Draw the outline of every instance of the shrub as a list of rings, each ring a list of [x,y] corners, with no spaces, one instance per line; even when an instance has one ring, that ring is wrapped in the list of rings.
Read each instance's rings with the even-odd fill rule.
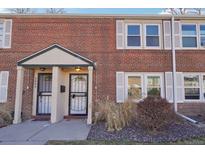
[[[138,124],[142,126],[143,128],[148,130],[151,131],[158,131],[165,126],[170,123],[176,120],[176,115],[174,111],[173,110],[172,106],[166,99],[162,99],[161,97],[152,96],[148,96],[148,97],[138,103],[137,108],[137,120]]]
[[[107,100],[102,101],[98,102],[97,108],[97,112],[95,114],[95,123],[102,121],[106,122],[106,126],[108,131],[113,131],[117,130],[118,131],[127,126],[132,122],[135,116],[136,109],[135,108],[136,105],[132,102],[131,101],[127,101],[121,104],[118,104],[114,102]]]
[[[0,110],[0,126],[8,125],[12,123],[12,119],[11,115],[7,112]]]

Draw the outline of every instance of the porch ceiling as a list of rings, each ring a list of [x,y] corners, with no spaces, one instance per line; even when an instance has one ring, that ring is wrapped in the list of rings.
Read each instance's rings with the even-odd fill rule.
[[[18,66],[47,66],[45,67],[50,66],[94,66],[94,62],[93,62],[87,58],[80,55],[61,46],[57,44],[55,44],[51,46],[35,53],[19,61],[18,62]]]

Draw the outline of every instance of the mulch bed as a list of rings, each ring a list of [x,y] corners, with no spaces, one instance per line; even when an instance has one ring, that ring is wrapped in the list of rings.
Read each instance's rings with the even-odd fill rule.
[[[188,139],[194,137],[200,137],[205,136],[205,128],[199,128],[187,122],[183,122],[179,123],[175,123],[171,124],[159,132],[151,133],[148,132],[142,128],[136,123],[119,131],[111,132],[106,131],[105,123],[99,123],[92,126],[88,136],[88,140],[113,140],[120,141],[124,140],[129,141],[133,141],[145,143],[156,142],[174,142],[180,140]]]

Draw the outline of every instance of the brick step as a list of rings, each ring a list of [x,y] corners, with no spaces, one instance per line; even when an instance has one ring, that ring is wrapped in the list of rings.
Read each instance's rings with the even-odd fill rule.
[[[50,119],[50,115],[39,115],[35,116],[32,116],[33,121],[49,121]]]
[[[68,120],[75,119],[87,119],[87,116],[71,116],[67,115],[69,116],[64,116],[64,119]]]

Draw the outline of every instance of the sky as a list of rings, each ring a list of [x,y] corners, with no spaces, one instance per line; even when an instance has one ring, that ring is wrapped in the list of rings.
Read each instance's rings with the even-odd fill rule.
[[[85,8],[67,8],[69,9],[65,9],[67,13],[71,13],[78,14],[76,13],[85,14],[159,14],[163,12],[163,9],[161,8],[112,8],[114,9],[108,8],[95,8],[97,9],[91,8],[93,9]],[[36,13],[43,13],[45,9],[41,9],[37,8],[39,9],[34,9]],[[0,8],[0,13],[8,13],[8,10],[6,9]]]

